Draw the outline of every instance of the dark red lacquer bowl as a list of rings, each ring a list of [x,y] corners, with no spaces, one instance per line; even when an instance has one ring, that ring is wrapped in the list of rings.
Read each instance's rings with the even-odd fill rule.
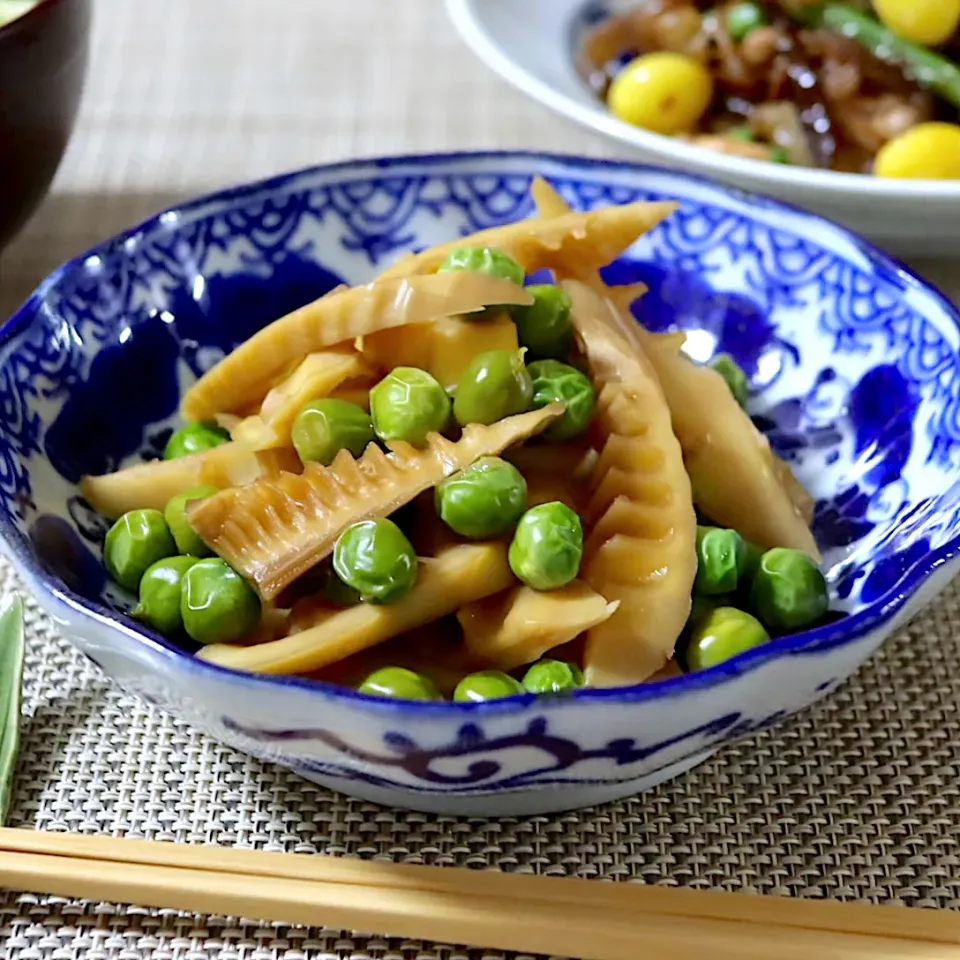
[[[41,0],[37,7],[0,29],[0,251],[25,222],[45,195],[66,148],[75,120],[86,72],[92,0]]]

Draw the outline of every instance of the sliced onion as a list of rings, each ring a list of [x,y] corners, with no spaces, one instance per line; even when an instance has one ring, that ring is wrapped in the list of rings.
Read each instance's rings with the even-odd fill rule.
[[[759,105],[753,111],[750,118],[751,127],[757,135],[784,148],[791,164],[806,167],[813,167],[817,165],[808,141],[799,110],[794,104],[786,101],[775,101]]]

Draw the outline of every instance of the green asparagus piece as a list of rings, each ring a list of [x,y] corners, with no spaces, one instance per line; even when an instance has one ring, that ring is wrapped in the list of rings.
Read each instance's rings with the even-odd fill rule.
[[[826,29],[857,41],[881,61],[903,68],[906,75],[921,86],[937,94],[954,106],[960,109],[960,66],[927,48],[902,38],[869,15],[847,4],[827,2],[817,7],[789,7],[791,15],[808,26]]]

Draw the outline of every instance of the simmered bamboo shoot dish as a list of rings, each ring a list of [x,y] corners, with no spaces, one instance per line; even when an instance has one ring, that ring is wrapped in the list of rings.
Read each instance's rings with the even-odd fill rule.
[[[115,521],[104,539],[104,565],[115,583],[139,597],[132,616],[212,663],[250,672],[300,675],[359,688],[370,695],[422,700],[480,701],[523,693],[560,694],[584,686],[626,686],[716,665],[744,651],[817,625],[828,613],[828,591],[811,531],[812,500],[745,413],[746,378],[730,356],[700,366],[684,355],[682,334],[650,334],[635,323],[628,307],[644,290],[606,286],[598,272],[676,208],[672,203],[639,203],[574,214],[545,181],[532,188],[539,216],[406,257],[366,286],[338,289],[267,326],[206,373],[182,398],[183,425],[171,435],[162,459],[82,480],[91,506]],[[545,271],[551,282],[531,282],[533,272]]]

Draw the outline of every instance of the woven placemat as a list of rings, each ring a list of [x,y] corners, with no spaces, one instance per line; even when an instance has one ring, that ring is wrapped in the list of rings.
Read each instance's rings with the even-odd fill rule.
[[[893,902],[917,906],[960,908],[960,582],[827,700],[760,737],[734,745],[690,773],[634,799],[565,816],[468,820],[386,809],[335,795],[275,766],[265,765],[210,740],[174,718],[120,692],[58,636],[50,621],[29,602],[23,738],[11,823],[45,829],[397,860],[788,895]],[[193,916],[12,893],[0,896],[1,955],[22,960],[45,958],[244,958],[270,960],[325,956],[451,958],[481,954],[328,931],[255,924],[234,918]],[[17,586],[5,564],[0,569],[0,593]]]
[[[61,640],[52,624],[29,603],[24,728],[12,823],[46,829],[327,853],[815,897],[853,898],[960,909],[960,584],[826,701],[760,737],[736,745],[690,773],[637,799],[571,815],[493,821],[463,820],[387,810],[332,794],[283,770],[258,763],[123,694]],[[463,49],[445,21],[439,0],[270,0],[166,0],[162,3],[98,0],[93,65],[80,124],[50,199],[0,263],[0,316],[6,316],[53,265],[165,205],[218,186],[324,160],[388,152],[513,146],[610,155],[618,150],[550,116],[496,80]],[[299,960],[303,958],[447,958],[497,956],[344,934],[10,893],[0,893],[0,957],[11,960],[214,960]],[[939,280],[956,277],[955,262],[920,265]],[[11,572],[0,562],[0,596],[16,587]]]

